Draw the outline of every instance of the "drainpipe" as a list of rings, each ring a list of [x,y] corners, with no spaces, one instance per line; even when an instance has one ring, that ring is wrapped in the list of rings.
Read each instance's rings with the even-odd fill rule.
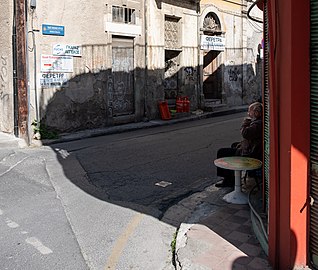
[[[35,112],[36,124],[37,130],[35,135],[39,138],[40,135],[39,134],[40,120],[38,102],[37,83],[37,53],[36,49],[35,32],[39,32],[39,30],[34,29],[33,21],[34,19],[34,14],[36,6],[36,5],[35,1],[31,1],[30,5],[31,9],[31,31],[29,31],[32,35],[32,49],[29,51],[32,52],[33,50],[33,56],[34,62],[33,62],[34,82],[34,87],[35,95],[34,99],[35,105]]]
[[[200,0],[197,0],[197,11],[196,9],[197,15],[197,38],[198,42],[197,53],[197,90],[198,100],[198,104],[197,104],[199,109],[204,109],[202,108],[201,91],[201,78],[200,59],[200,20]]]
[[[16,30],[16,1],[14,1],[13,6],[14,4],[13,12],[12,41],[13,61],[13,84],[14,104],[14,134],[17,138],[19,136],[18,121],[18,92],[17,73],[17,59]]]
[[[39,115],[38,101],[37,84],[37,66],[36,49],[36,45],[35,38],[34,29],[32,29],[33,41],[33,45],[34,63],[34,81],[35,99],[35,106],[36,116],[37,126],[39,129],[39,124],[40,120]]]
[[[147,118],[148,118],[147,105],[147,100],[148,82],[148,27],[147,22],[148,24],[147,17],[147,0],[144,0],[144,21],[145,47],[145,64],[144,69],[145,67],[145,73],[144,94],[144,117]]]
[[[18,136],[24,140],[29,145],[29,104],[28,96],[29,97],[28,89],[27,72],[27,68],[26,35],[26,4],[25,0],[14,0],[15,4],[15,34],[14,39],[16,40],[15,45],[14,51],[15,55],[14,58],[16,65],[14,71],[16,76],[17,94],[17,115],[15,116],[17,119]]]

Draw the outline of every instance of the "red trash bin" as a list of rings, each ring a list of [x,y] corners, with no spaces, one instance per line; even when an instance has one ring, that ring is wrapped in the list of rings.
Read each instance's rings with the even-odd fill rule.
[[[176,111],[177,113],[182,112],[183,112],[183,101],[181,97],[179,95],[176,100]]]
[[[169,110],[167,101],[159,101],[159,109],[162,121],[163,120],[169,120],[171,119],[171,115]]]
[[[188,96],[186,96],[185,98],[184,96],[183,103],[183,112],[190,112],[190,101]]]

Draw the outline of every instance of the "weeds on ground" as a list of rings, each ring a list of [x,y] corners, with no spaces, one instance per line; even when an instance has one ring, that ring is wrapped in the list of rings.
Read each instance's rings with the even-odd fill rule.
[[[172,262],[175,267],[176,267],[175,254],[176,256],[176,242],[178,231],[178,229],[177,229],[173,236],[173,238],[170,245],[171,246],[172,258]]]
[[[34,120],[31,125],[33,126],[33,130],[36,138],[39,139],[57,139],[58,138],[58,134],[56,131],[50,130],[47,127],[47,126],[36,120]],[[40,136],[40,138],[38,138],[38,134],[37,136],[38,133]]]

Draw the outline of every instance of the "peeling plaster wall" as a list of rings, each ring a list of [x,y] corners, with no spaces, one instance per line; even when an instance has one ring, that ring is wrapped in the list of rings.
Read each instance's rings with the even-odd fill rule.
[[[214,12],[220,20],[225,39],[225,51],[220,53],[223,62],[220,66],[223,75],[222,90],[222,102],[230,107],[239,105],[248,104],[261,98],[262,80],[262,63],[259,57],[259,45],[262,39],[262,24],[254,22],[247,18],[247,11],[251,3],[246,1],[232,1],[230,2],[221,0],[211,1],[201,1],[201,28],[205,17],[209,12]],[[255,7],[253,11],[253,16],[260,18],[263,16],[262,11]],[[202,51],[200,56],[203,57]]]
[[[34,12],[28,5],[28,30],[35,30],[34,35],[28,33],[28,63],[30,99],[30,122],[36,118],[36,100],[38,101],[39,115],[41,121],[48,126],[61,132],[100,127],[122,123],[142,120],[144,116],[148,119],[159,118],[158,101],[165,99],[165,32],[164,25],[166,16],[176,17],[180,19],[180,45],[176,70],[177,74],[177,94],[190,97],[191,111],[199,108],[202,97],[202,51],[199,47],[200,43],[198,29],[202,28],[202,23],[206,14],[211,11],[215,12],[219,18],[226,38],[226,50],[221,53],[222,89],[222,102],[230,106],[245,104],[260,97],[261,81],[261,62],[258,57],[258,47],[263,33],[255,31],[255,26],[248,22],[245,13],[251,2],[234,0],[230,2],[221,0],[209,1],[201,1],[200,14],[197,14],[196,2],[176,0],[151,0],[146,2],[130,0],[124,1],[127,6],[134,8],[138,12],[137,23],[140,27],[140,33],[135,35],[112,32],[106,29],[106,22],[111,22],[111,5],[123,6],[122,0],[94,1],[88,5],[84,0],[76,1],[66,0],[61,3],[44,0],[38,2]],[[116,86],[112,70],[112,35],[134,37],[133,65],[134,113],[127,115],[117,116],[113,114],[113,91]],[[1,77],[0,108],[0,126],[2,131],[13,133],[14,119],[12,64],[12,18],[13,10],[12,3],[7,0],[0,0],[3,8],[0,15],[2,19],[0,43],[1,51],[0,59]],[[82,49],[82,56],[73,58],[73,71],[67,73],[67,83],[62,87],[41,87],[40,82],[42,73],[41,56],[45,54],[51,55],[55,44],[63,44],[80,45]],[[42,24],[60,25],[65,27],[65,36],[43,35],[41,30]],[[144,25],[145,16],[144,7],[146,7],[147,25]],[[34,63],[35,51],[37,59]],[[36,47],[32,46],[34,40]]]
[[[140,121],[144,114],[145,62],[143,23],[143,1],[126,1],[127,6],[138,11],[137,22],[142,30],[140,34],[122,33],[107,30],[105,24],[111,20],[111,4],[122,6],[122,1],[93,1],[88,6],[87,1],[76,1],[66,0],[61,4],[47,0],[39,1],[34,13],[29,9],[29,28],[31,28],[33,17],[33,28],[41,31],[35,33],[35,40],[37,52],[36,70],[34,70],[34,53],[29,53],[31,88],[31,119],[35,119],[35,85],[34,74],[37,74],[37,96],[41,121],[50,128],[62,132],[69,132],[84,129],[101,127],[123,122]],[[113,114],[113,91],[115,87],[112,69],[112,35],[133,39],[134,59],[133,65],[129,67],[133,75],[132,83],[134,88],[134,113],[130,115],[117,117]],[[40,79],[43,74],[41,60],[41,55],[52,55],[54,44],[61,44],[80,45],[82,50],[81,56],[73,58],[73,71],[67,73],[67,83],[62,87],[47,88],[40,85]],[[41,29],[42,24],[48,24],[65,26],[65,36],[43,35]]]
[[[0,17],[1,24],[0,25],[0,86],[0,131],[8,133],[13,134],[14,130],[14,108],[13,79],[13,66],[12,43],[12,33],[13,11],[13,1],[4,0],[0,0],[0,4],[1,8]]]
[[[147,57],[148,61],[147,64],[148,70],[147,85],[146,102],[146,106],[147,118],[151,119],[159,117],[158,106],[158,101],[164,100],[164,89],[163,85],[164,73],[164,29],[163,24],[164,20],[164,16],[158,9],[156,1],[152,0],[153,1],[148,1],[147,32]]]
[[[196,5],[188,0],[188,4],[184,3],[185,1],[162,1],[151,0],[149,3],[148,30],[148,65],[149,73],[147,89],[149,89],[147,96],[147,109],[149,118],[155,118],[159,117],[158,105],[158,101],[166,99],[164,85],[165,81],[165,50],[169,48],[165,48],[165,16],[173,17],[179,19],[180,28],[179,37],[179,42],[180,48],[178,56],[178,64],[176,72],[178,77],[177,84],[176,95],[188,96],[190,99],[191,110],[198,108],[198,91],[197,87],[198,83],[197,77],[198,61],[198,34]]]
[[[244,73],[245,75],[243,79],[243,104],[249,104],[254,101],[262,98],[262,69],[263,61],[260,56],[261,56],[261,43],[263,36],[263,25],[259,23],[253,21],[249,19],[245,19],[246,30],[244,36],[246,39],[246,55],[244,65],[246,69]],[[260,19],[263,17],[263,12],[256,7],[251,11],[251,15]],[[249,8],[251,4],[250,2],[247,7]]]

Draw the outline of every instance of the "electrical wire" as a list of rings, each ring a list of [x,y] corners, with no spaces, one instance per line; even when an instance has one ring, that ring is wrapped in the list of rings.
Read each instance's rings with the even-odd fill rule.
[[[263,32],[263,28],[262,27],[257,25],[253,23],[251,22],[253,21],[247,20],[250,25],[256,33],[262,33]]]
[[[248,19],[249,20],[247,20],[250,25],[256,29],[258,30],[256,31],[262,31],[263,33],[263,24],[260,24]]]
[[[249,8],[247,13],[247,17],[251,20],[259,23],[263,23],[264,22],[260,20],[251,16],[250,13],[252,9],[253,9],[258,2],[262,1],[264,0],[256,0]]]

